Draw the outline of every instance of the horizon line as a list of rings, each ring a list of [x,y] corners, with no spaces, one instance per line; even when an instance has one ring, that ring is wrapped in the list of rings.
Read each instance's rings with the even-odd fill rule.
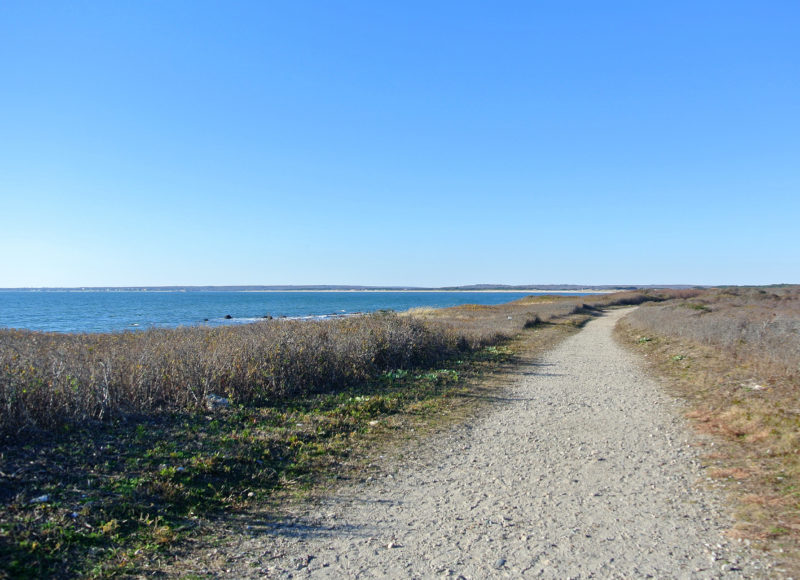
[[[710,285],[676,284],[502,284],[480,283],[476,284],[438,286],[398,285],[326,284],[284,284],[262,285],[258,284],[226,285],[144,285],[92,286],[32,286],[0,287],[0,291],[121,291],[130,290],[143,291],[150,290],[173,291],[196,291],[207,290],[226,291],[259,290],[287,291],[296,290],[448,290],[480,290],[501,289],[525,291],[530,290],[579,290],[604,289],[627,290],[665,288],[706,288]]]

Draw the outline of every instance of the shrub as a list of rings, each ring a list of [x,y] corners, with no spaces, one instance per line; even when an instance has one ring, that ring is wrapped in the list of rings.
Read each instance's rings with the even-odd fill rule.
[[[626,318],[626,323],[637,330],[691,340],[699,343],[724,349],[737,360],[749,360],[751,365],[762,367],[766,370],[796,377],[800,367],[800,287],[794,286],[768,290],[756,288],[735,288],[713,289],[687,297],[674,298],[659,304],[651,304],[637,310]]]
[[[375,377],[390,370],[435,366],[438,361],[502,341],[531,326],[606,305],[637,303],[654,298],[644,293],[623,293],[605,296],[572,298],[534,297],[496,306],[465,306],[439,310],[421,309],[402,314],[387,312],[320,321],[270,320],[234,327],[191,327],[105,334],[64,334],[0,329],[0,433],[12,433],[30,429],[51,429],[67,423],[107,419],[129,413],[148,413],[166,409],[201,409],[207,405],[209,395],[223,396],[237,403],[268,401],[283,397],[334,390]]]
[[[164,329],[108,334],[63,334],[10,330],[0,330],[0,431],[13,431],[29,427],[48,428],[64,422],[106,418],[121,413],[152,411],[167,408],[200,408],[206,404],[206,396],[212,393],[245,402],[333,389],[350,382],[362,381],[385,370],[431,365],[464,349],[464,338],[443,325],[388,313],[384,313],[323,321],[272,320],[238,327]]]

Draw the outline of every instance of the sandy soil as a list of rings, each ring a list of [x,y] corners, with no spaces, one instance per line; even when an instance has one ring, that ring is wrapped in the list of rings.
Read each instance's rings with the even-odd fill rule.
[[[477,419],[405,449],[402,460],[381,465],[380,475],[351,484],[299,514],[280,523],[257,522],[250,526],[251,536],[215,550],[216,569],[203,569],[231,577],[406,578],[521,578],[659,578],[774,577],[775,573],[743,544],[726,539],[722,533],[730,525],[721,496],[704,475],[698,459],[696,439],[681,418],[681,406],[664,393],[611,338],[611,329],[624,311],[616,311],[594,321],[542,359],[518,371],[497,403]]]

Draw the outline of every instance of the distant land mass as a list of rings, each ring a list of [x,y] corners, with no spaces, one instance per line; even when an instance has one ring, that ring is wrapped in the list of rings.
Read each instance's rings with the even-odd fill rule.
[[[469,292],[490,291],[551,291],[555,292],[604,291],[618,291],[662,288],[679,289],[704,287],[693,285],[587,285],[565,284],[515,285],[493,284],[474,284],[472,285],[437,287],[397,286],[330,285],[251,285],[229,286],[135,286],[113,287],[38,287],[0,288],[0,291],[61,292],[67,291],[78,292],[240,292],[341,291],[444,291],[448,292],[461,291]]]

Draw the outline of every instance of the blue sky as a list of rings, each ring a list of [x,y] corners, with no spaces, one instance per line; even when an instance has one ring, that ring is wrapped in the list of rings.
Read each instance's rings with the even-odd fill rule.
[[[119,285],[288,284],[448,285],[477,283],[694,284],[800,283],[800,5],[795,1],[745,2],[203,2],[199,1],[7,2],[0,6],[0,287]]]

